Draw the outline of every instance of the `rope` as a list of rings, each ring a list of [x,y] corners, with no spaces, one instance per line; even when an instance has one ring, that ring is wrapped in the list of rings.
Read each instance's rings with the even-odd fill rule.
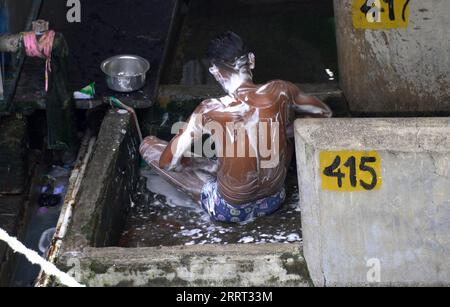
[[[136,113],[134,109],[133,108],[126,105],[116,98],[114,97],[108,97],[107,100],[109,100],[110,105],[114,107],[114,106],[127,111],[132,114],[135,124],[140,140],[141,144],[143,140],[143,138],[142,133],[140,127]]]
[[[49,74],[51,71],[51,57],[53,48],[53,44],[55,36],[55,31],[47,31],[38,40],[35,32],[23,32],[23,40],[25,48],[26,55],[30,57],[36,57],[41,58],[46,60],[45,67],[45,91],[48,92],[48,86]]]
[[[0,240],[6,242],[11,248],[15,252],[22,254],[33,264],[39,265],[46,274],[54,276],[58,278],[63,285],[70,287],[86,287],[79,283],[71,276],[61,271],[53,264],[49,262],[44,259],[36,252],[27,248],[19,241],[16,238],[9,236],[7,232],[0,228]]]

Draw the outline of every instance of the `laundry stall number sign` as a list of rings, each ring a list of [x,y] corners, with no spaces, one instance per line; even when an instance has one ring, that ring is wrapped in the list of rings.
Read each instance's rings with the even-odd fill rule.
[[[322,189],[326,190],[346,192],[371,191],[380,189],[382,184],[381,171],[381,162],[379,153],[375,151],[324,151],[320,153],[320,175],[322,183]]]
[[[356,29],[385,29],[406,28],[409,22],[410,0],[353,0],[352,10],[353,24]]]

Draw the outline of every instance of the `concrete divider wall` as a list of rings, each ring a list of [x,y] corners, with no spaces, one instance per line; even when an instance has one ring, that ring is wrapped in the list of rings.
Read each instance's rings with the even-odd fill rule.
[[[12,115],[10,116],[0,118],[0,193],[5,194],[21,194],[24,190],[26,182],[27,169],[26,156],[28,148],[27,121],[25,117],[17,115]]]
[[[360,114],[371,113],[391,115],[399,112],[415,114],[426,112],[430,113],[441,112],[450,113],[450,59],[448,55],[450,48],[450,40],[448,34],[448,29],[450,25],[450,0],[430,0],[410,1],[408,24],[406,28],[401,27],[389,29],[356,29],[353,24],[352,5],[356,0],[334,0],[338,51],[340,84],[352,112]],[[402,7],[408,0],[396,0]],[[396,15],[398,21],[401,17],[401,10],[397,10]],[[359,0],[359,4],[364,2]]]
[[[304,240],[304,253],[312,279],[317,286],[356,285],[450,285],[450,222],[450,119],[413,118],[409,119],[334,119],[324,120],[312,119],[296,120],[296,143],[302,224]],[[339,168],[346,176],[343,180],[342,190],[326,190],[322,181],[337,181],[337,177],[324,177],[324,166],[329,166],[320,162],[330,151],[341,153],[345,151],[379,156],[378,190],[345,191],[345,183],[350,179],[343,160]],[[358,181],[365,174],[357,170]],[[375,168],[375,164],[368,164]]]
[[[89,246],[115,246],[123,228],[138,175],[140,156],[138,152],[139,141],[129,114],[120,114],[114,110],[110,110],[103,121],[92,156],[87,167],[86,173],[77,196],[72,222],[69,232],[64,241],[63,248],[69,250],[79,250]]]

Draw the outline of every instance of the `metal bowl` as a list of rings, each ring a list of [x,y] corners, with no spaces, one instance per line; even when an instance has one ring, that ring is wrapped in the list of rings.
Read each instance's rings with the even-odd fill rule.
[[[149,62],[145,59],[139,56],[133,55],[118,55],[105,60],[101,65],[101,69],[106,75],[106,82],[108,87],[113,90],[119,92],[132,92],[141,89],[145,84],[146,74],[150,68]]]

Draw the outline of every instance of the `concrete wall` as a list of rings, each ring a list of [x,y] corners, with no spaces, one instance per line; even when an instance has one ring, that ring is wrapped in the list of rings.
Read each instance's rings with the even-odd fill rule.
[[[11,115],[11,116],[0,118],[0,193],[5,194],[21,194],[25,189],[27,170],[26,157],[28,146],[27,123],[26,118],[21,115]]]
[[[354,0],[334,0],[338,49],[340,78],[341,86],[353,112],[358,113],[373,113],[388,114],[395,112],[415,113],[422,112],[450,112],[450,58],[448,54],[450,47],[450,40],[448,36],[448,30],[450,26],[450,0],[423,0],[410,2],[409,24],[407,28],[380,30],[354,29],[352,22],[352,4]]]
[[[296,144],[305,259],[315,285],[450,285],[450,263],[447,258],[450,252],[450,119],[338,119],[320,120],[316,119],[296,120]],[[381,160],[378,180],[382,183],[379,190],[353,192],[326,190],[323,186],[323,170],[320,165],[321,152],[350,151],[377,151]]]
[[[80,187],[73,216],[73,221],[65,241],[64,248],[75,250],[88,246],[114,246],[118,240],[123,228],[136,182],[140,158],[138,151],[139,140],[136,131],[132,128],[130,114],[121,114],[111,109],[107,114],[102,124],[91,160],[89,161],[84,179]]]

